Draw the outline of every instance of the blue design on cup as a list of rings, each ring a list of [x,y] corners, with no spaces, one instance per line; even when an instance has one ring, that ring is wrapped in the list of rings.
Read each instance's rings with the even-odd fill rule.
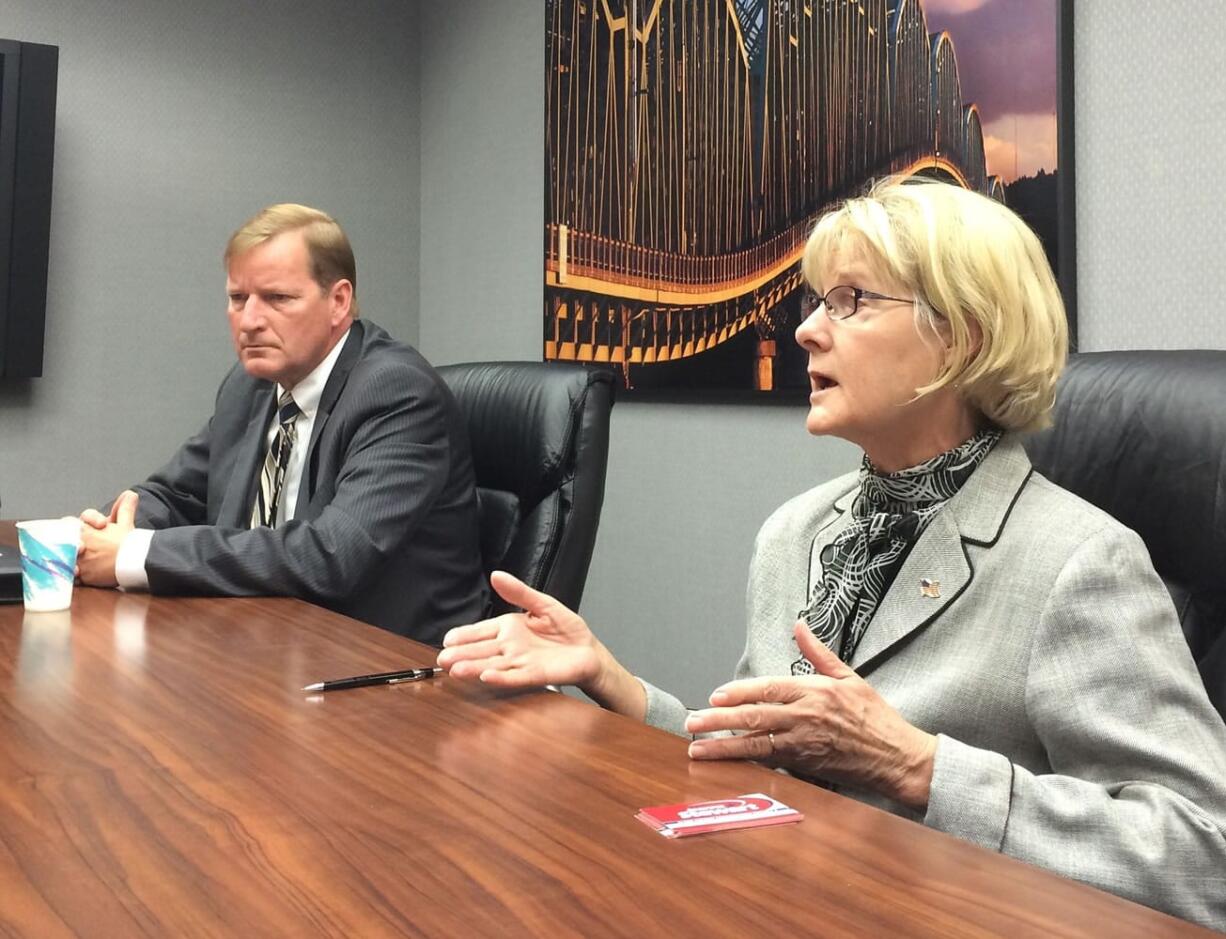
[[[54,589],[57,581],[72,581],[74,577],[77,548],[76,544],[50,544],[40,541],[24,529],[19,529],[18,533],[22,552],[23,594],[26,601],[31,601],[35,593]]]

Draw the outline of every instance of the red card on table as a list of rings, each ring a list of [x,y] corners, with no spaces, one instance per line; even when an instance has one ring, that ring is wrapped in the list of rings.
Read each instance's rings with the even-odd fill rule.
[[[658,831],[661,835],[671,838],[727,830],[791,823],[803,820],[803,814],[762,793],[754,793],[726,799],[642,808],[635,817]]]

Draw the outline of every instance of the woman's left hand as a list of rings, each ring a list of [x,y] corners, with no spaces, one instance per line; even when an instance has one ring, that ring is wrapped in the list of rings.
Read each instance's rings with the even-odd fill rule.
[[[796,623],[795,634],[800,650],[816,669],[813,676],[775,676],[737,680],[719,687],[710,697],[711,708],[691,713],[685,730],[697,734],[730,729],[734,735],[692,741],[688,752],[692,759],[750,759],[798,773],[870,789],[922,812],[927,807],[937,738],[914,727],[885,702],[876,691],[810,633],[803,622]]]

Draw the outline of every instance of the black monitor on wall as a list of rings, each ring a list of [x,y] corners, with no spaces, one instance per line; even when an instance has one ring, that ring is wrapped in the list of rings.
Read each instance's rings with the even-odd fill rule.
[[[34,377],[42,374],[52,182],[58,47],[0,39],[0,377]]]

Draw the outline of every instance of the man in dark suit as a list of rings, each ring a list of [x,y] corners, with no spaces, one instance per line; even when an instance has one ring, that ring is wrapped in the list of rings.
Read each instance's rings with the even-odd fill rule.
[[[180,595],[284,595],[302,598],[422,641],[437,643],[448,627],[481,618],[486,596],[480,562],[476,494],[469,446],[462,416],[445,384],[421,355],[357,315],[355,262],[347,237],[332,217],[301,205],[275,205],[262,211],[233,235],[226,249],[230,326],[239,361],[219,388],[212,418],[160,471],[116,500],[108,513],[85,510],[79,571],[82,583]]]

